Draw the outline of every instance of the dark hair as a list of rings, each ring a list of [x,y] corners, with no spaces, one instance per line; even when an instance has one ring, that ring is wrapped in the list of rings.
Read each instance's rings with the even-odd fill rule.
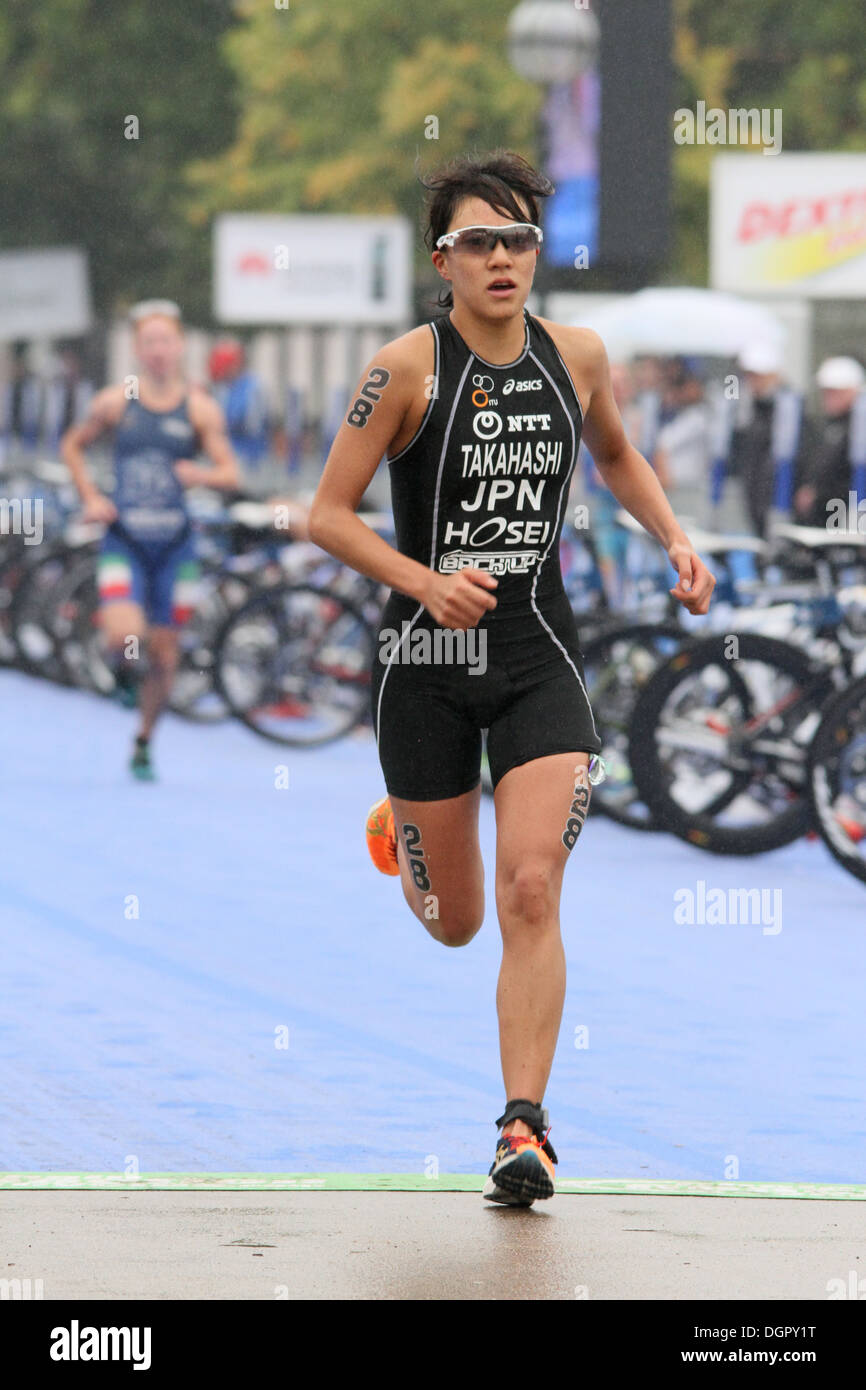
[[[536,170],[520,154],[500,148],[486,154],[475,154],[456,157],[427,177],[419,179],[428,192],[425,209],[426,225],[424,236],[425,243],[432,252],[438,238],[447,231],[456,208],[467,197],[478,196],[500,213],[519,221],[529,220],[537,225],[539,221],[539,198],[551,195],[555,188],[548,178]],[[438,304],[442,307],[453,307],[452,291],[448,289],[440,293]],[[525,209],[518,201],[518,197],[524,201]]]

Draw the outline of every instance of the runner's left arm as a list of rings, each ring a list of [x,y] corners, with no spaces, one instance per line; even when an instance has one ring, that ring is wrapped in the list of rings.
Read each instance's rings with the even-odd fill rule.
[[[201,449],[212,461],[212,467],[203,466],[190,460],[180,460],[175,466],[176,474],[185,487],[204,486],[230,491],[238,491],[243,484],[238,462],[229,442],[224,414],[217,402],[205,394],[191,393],[189,405],[190,418],[197,432]]]

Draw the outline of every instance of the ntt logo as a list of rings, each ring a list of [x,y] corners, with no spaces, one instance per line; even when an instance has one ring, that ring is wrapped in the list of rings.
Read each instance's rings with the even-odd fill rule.
[[[496,437],[501,433],[503,421],[500,415],[493,411],[482,411],[473,418],[473,430],[477,437],[488,442]]]

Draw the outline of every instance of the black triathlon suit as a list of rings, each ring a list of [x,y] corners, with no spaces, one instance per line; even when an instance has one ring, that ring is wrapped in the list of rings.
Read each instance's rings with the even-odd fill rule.
[[[483,729],[494,787],[510,769],[542,756],[577,751],[600,754],[601,746],[587,693],[577,627],[562,581],[558,544],[582,427],[582,410],[570,375],[549,333],[524,309],[526,334],[523,352],[509,365],[490,364],[471,351],[447,315],[429,323],[435,342],[435,375],[429,405],[414,437],[389,463],[397,549],[444,575],[472,566],[497,577],[496,606],[466,633],[443,630],[419,601],[393,590],[384,608],[372,674],[372,715],[388,794],[407,800],[437,800],[464,794],[479,784]]]

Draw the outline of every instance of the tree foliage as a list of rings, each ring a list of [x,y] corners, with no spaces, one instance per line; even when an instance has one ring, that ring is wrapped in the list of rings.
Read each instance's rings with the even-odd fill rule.
[[[505,27],[515,0],[489,0],[483,7],[447,0],[431,7],[399,6],[392,0],[333,0],[279,11],[249,1],[238,7],[246,22],[228,37],[226,47],[238,85],[241,114],[236,141],[223,154],[191,166],[191,217],[202,223],[219,211],[242,210],[402,213],[417,222],[420,207],[418,174],[467,149],[513,148],[533,158],[541,92],[515,74],[506,54]]]
[[[863,40],[864,9],[859,0],[826,0],[822,6],[811,0],[699,0],[675,0],[675,63],[677,75],[676,106],[694,109],[699,99],[710,107],[782,110],[783,151],[866,151],[866,44]],[[672,264],[677,280],[706,283],[708,254],[708,193],[710,168],[717,146],[677,146],[674,157],[676,241]]]
[[[0,14],[0,235],[4,247],[78,244],[88,249],[97,309],[104,312],[116,302],[154,294],[175,296],[192,315],[202,311],[209,296],[201,258],[209,258],[209,244],[187,217],[185,167],[193,153],[203,155],[224,148],[234,133],[233,79],[220,47],[223,34],[233,21],[230,5],[220,0],[150,0],[145,4],[82,0],[6,0]],[[130,115],[138,119],[138,139],[127,138]]]
[[[506,146],[535,159],[541,92],[512,71],[505,40],[507,20],[517,0],[489,0],[482,6],[451,0],[424,7],[388,0],[277,0],[126,0],[6,0],[0,12],[0,236],[4,247],[76,243],[88,247],[99,309],[146,294],[172,294],[192,317],[206,318],[210,301],[210,221],[216,213],[230,210],[400,212],[416,222],[422,205],[418,176],[457,152]],[[707,271],[707,192],[714,147],[673,145],[673,109],[706,105],[782,108],[784,149],[863,150],[866,125],[866,51],[861,0],[674,0],[676,87],[671,111],[676,237],[669,275],[702,284]],[[141,124],[138,140],[124,139],[124,119],[133,114]]]

